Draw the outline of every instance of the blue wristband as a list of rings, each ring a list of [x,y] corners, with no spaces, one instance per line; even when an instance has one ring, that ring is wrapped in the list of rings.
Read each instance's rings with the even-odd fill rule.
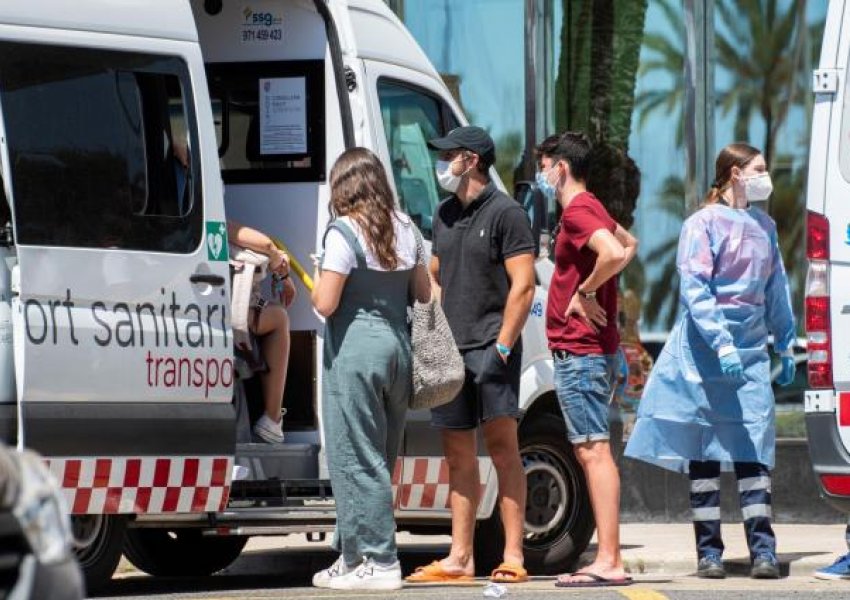
[[[496,342],[496,348],[497,352],[506,358],[510,356],[511,352],[511,348],[503,344]]]

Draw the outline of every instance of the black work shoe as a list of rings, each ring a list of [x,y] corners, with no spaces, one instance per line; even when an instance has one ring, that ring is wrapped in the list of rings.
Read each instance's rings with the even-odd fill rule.
[[[697,576],[701,578],[714,579],[722,579],[726,577],[726,573],[720,556],[713,554],[703,556],[699,559],[697,571]]]
[[[780,576],[780,572],[778,560],[773,554],[765,553],[757,556],[754,560],[750,575],[753,579],[778,579]]]

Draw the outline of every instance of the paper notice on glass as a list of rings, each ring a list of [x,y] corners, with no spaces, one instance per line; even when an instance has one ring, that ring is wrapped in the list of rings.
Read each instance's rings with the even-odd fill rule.
[[[260,155],[307,154],[306,97],[306,85],[304,76],[290,78],[276,78],[260,79]]]

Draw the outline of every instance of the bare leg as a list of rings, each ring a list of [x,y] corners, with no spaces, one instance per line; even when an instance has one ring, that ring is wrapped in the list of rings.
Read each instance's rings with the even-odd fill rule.
[[[527,487],[525,474],[519,452],[516,420],[509,417],[500,417],[483,424],[484,439],[498,477],[499,501],[500,513],[505,532],[504,562],[522,566],[524,561],[523,550],[523,535]]]
[[[444,452],[449,468],[450,492],[450,503],[452,515],[452,542],[449,556],[440,562],[445,572],[474,576],[473,541],[475,518],[480,494],[480,479],[476,449],[476,430],[459,430],[443,429],[442,434]]]
[[[574,452],[584,471],[589,489],[591,502],[597,526],[598,548],[594,562],[571,576],[561,576],[560,581],[584,581],[587,577],[582,577],[581,572],[589,572],[606,578],[619,579],[625,577],[620,550],[619,529],[619,508],[620,486],[619,474],[610,451],[609,441],[594,441],[575,445]]]
[[[281,418],[281,410],[289,360],[290,342],[289,320],[287,312],[281,306],[272,304],[264,307],[260,314],[259,321],[255,334],[261,338],[262,349],[264,358],[268,366],[268,371],[261,375],[263,391],[265,414],[275,422],[279,422]]]

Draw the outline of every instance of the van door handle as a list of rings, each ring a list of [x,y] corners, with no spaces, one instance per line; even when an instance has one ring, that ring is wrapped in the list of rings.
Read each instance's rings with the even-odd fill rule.
[[[222,276],[214,274],[196,273],[191,275],[189,279],[191,283],[203,283],[218,287],[223,286],[225,282],[225,278]]]

